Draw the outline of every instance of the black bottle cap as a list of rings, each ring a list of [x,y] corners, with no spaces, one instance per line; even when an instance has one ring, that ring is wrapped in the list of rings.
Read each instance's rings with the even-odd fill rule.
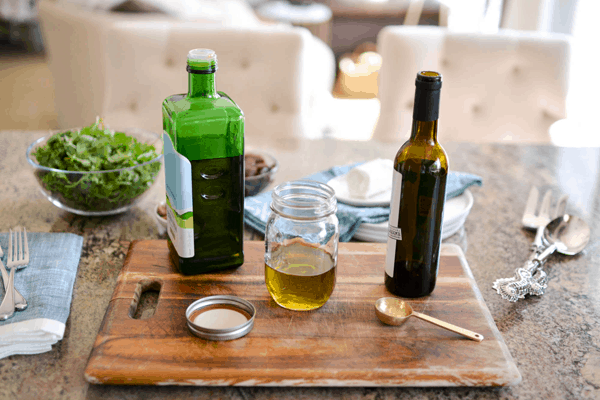
[[[442,75],[437,72],[433,71],[421,71],[417,73],[416,81],[415,83],[418,89],[429,90],[440,90],[442,86]]]

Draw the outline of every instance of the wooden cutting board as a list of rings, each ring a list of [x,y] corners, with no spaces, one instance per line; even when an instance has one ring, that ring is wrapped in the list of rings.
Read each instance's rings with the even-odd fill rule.
[[[413,309],[482,334],[486,338],[481,342],[475,342],[415,318],[398,327],[383,325],[374,313],[374,303],[379,297],[390,296],[383,283],[385,243],[340,243],[337,282],[331,299],[321,309],[305,312],[291,311],[281,308],[271,299],[264,282],[264,242],[245,241],[245,264],[238,269],[205,275],[183,276],[176,273],[169,259],[166,241],[153,240],[132,242],[84,373],[88,382],[100,384],[294,386],[494,386],[518,384],[522,379],[478,289],[462,252],[457,245],[443,245],[437,286],[431,296],[410,300]],[[242,339],[221,342],[205,340],[192,335],[186,326],[185,311],[189,304],[201,297],[219,294],[236,295],[253,303],[257,310],[254,329]],[[136,308],[140,293],[145,288],[161,285],[155,314],[149,319],[133,319],[129,314]]]

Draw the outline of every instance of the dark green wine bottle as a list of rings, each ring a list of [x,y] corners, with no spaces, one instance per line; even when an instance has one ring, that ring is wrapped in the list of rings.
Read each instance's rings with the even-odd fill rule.
[[[400,148],[395,157],[392,195],[385,269],[385,285],[390,292],[398,296],[414,298],[428,295],[434,290],[438,271],[446,182],[448,170],[448,161],[446,153],[437,141],[437,130],[442,77],[438,72],[422,71],[417,74],[411,138]]]
[[[167,238],[171,259],[181,274],[190,275],[239,266],[243,263],[244,157],[244,116],[242,111],[225,93],[215,91],[215,73],[217,69],[216,52],[206,49],[196,49],[189,52],[187,61],[188,83],[188,93],[170,96],[162,104],[165,171],[167,199]]]

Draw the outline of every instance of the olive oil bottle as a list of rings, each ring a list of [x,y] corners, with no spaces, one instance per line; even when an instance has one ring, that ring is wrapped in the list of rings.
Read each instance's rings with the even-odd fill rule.
[[[167,223],[168,245],[172,261],[182,274],[190,275],[238,266],[243,263],[244,159],[244,113],[225,93],[215,91],[215,73],[217,69],[217,59],[214,51],[206,49],[196,49],[189,52],[187,60],[188,84],[188,93],[170,96],[164,100],[162,107],[165,172],[167,199]]]
[[[437,132],[442,75],[432,71],[422,71],[417,74],[411,137],[397,152],[394,162],[393,184],[385,269],[385,285],[390,292],[398,296],[414,298],[428,295],[434,290],[438,271],[446,182],[448,171],[448,161],[446,153],[437,141]]]

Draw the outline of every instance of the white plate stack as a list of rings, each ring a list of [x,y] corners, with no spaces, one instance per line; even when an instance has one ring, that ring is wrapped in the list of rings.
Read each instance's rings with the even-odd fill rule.
[[[463,194],[446,201],[444,211],[444,216],[442,226],[442,240],[451,236],[459,230],[463,225],[473,205],[474,199],[472,193],[467,189]],[[374,242],[387,242],[388,230],[388,221],[378,224],[363,223],[356,232],[353,238],[363,241]]]
[[[391,201],[393,165],[392,160],[384,159],[376,159],[352,168],[348,173],[335,177],[326,183],[334,189],[337,200],[342,203],[358,207],[389,207]],[[444,215],[442,225],[442,239],[448,238],[460,230],[464,223],[473,205],[474,199],[472,194],[467,188],[462,194],[446,201],[444,209]],[[363,223],[356,231],[354,238],[358,240],[373,242],[387,242],[389,225],[387,221],[379,224]]]

